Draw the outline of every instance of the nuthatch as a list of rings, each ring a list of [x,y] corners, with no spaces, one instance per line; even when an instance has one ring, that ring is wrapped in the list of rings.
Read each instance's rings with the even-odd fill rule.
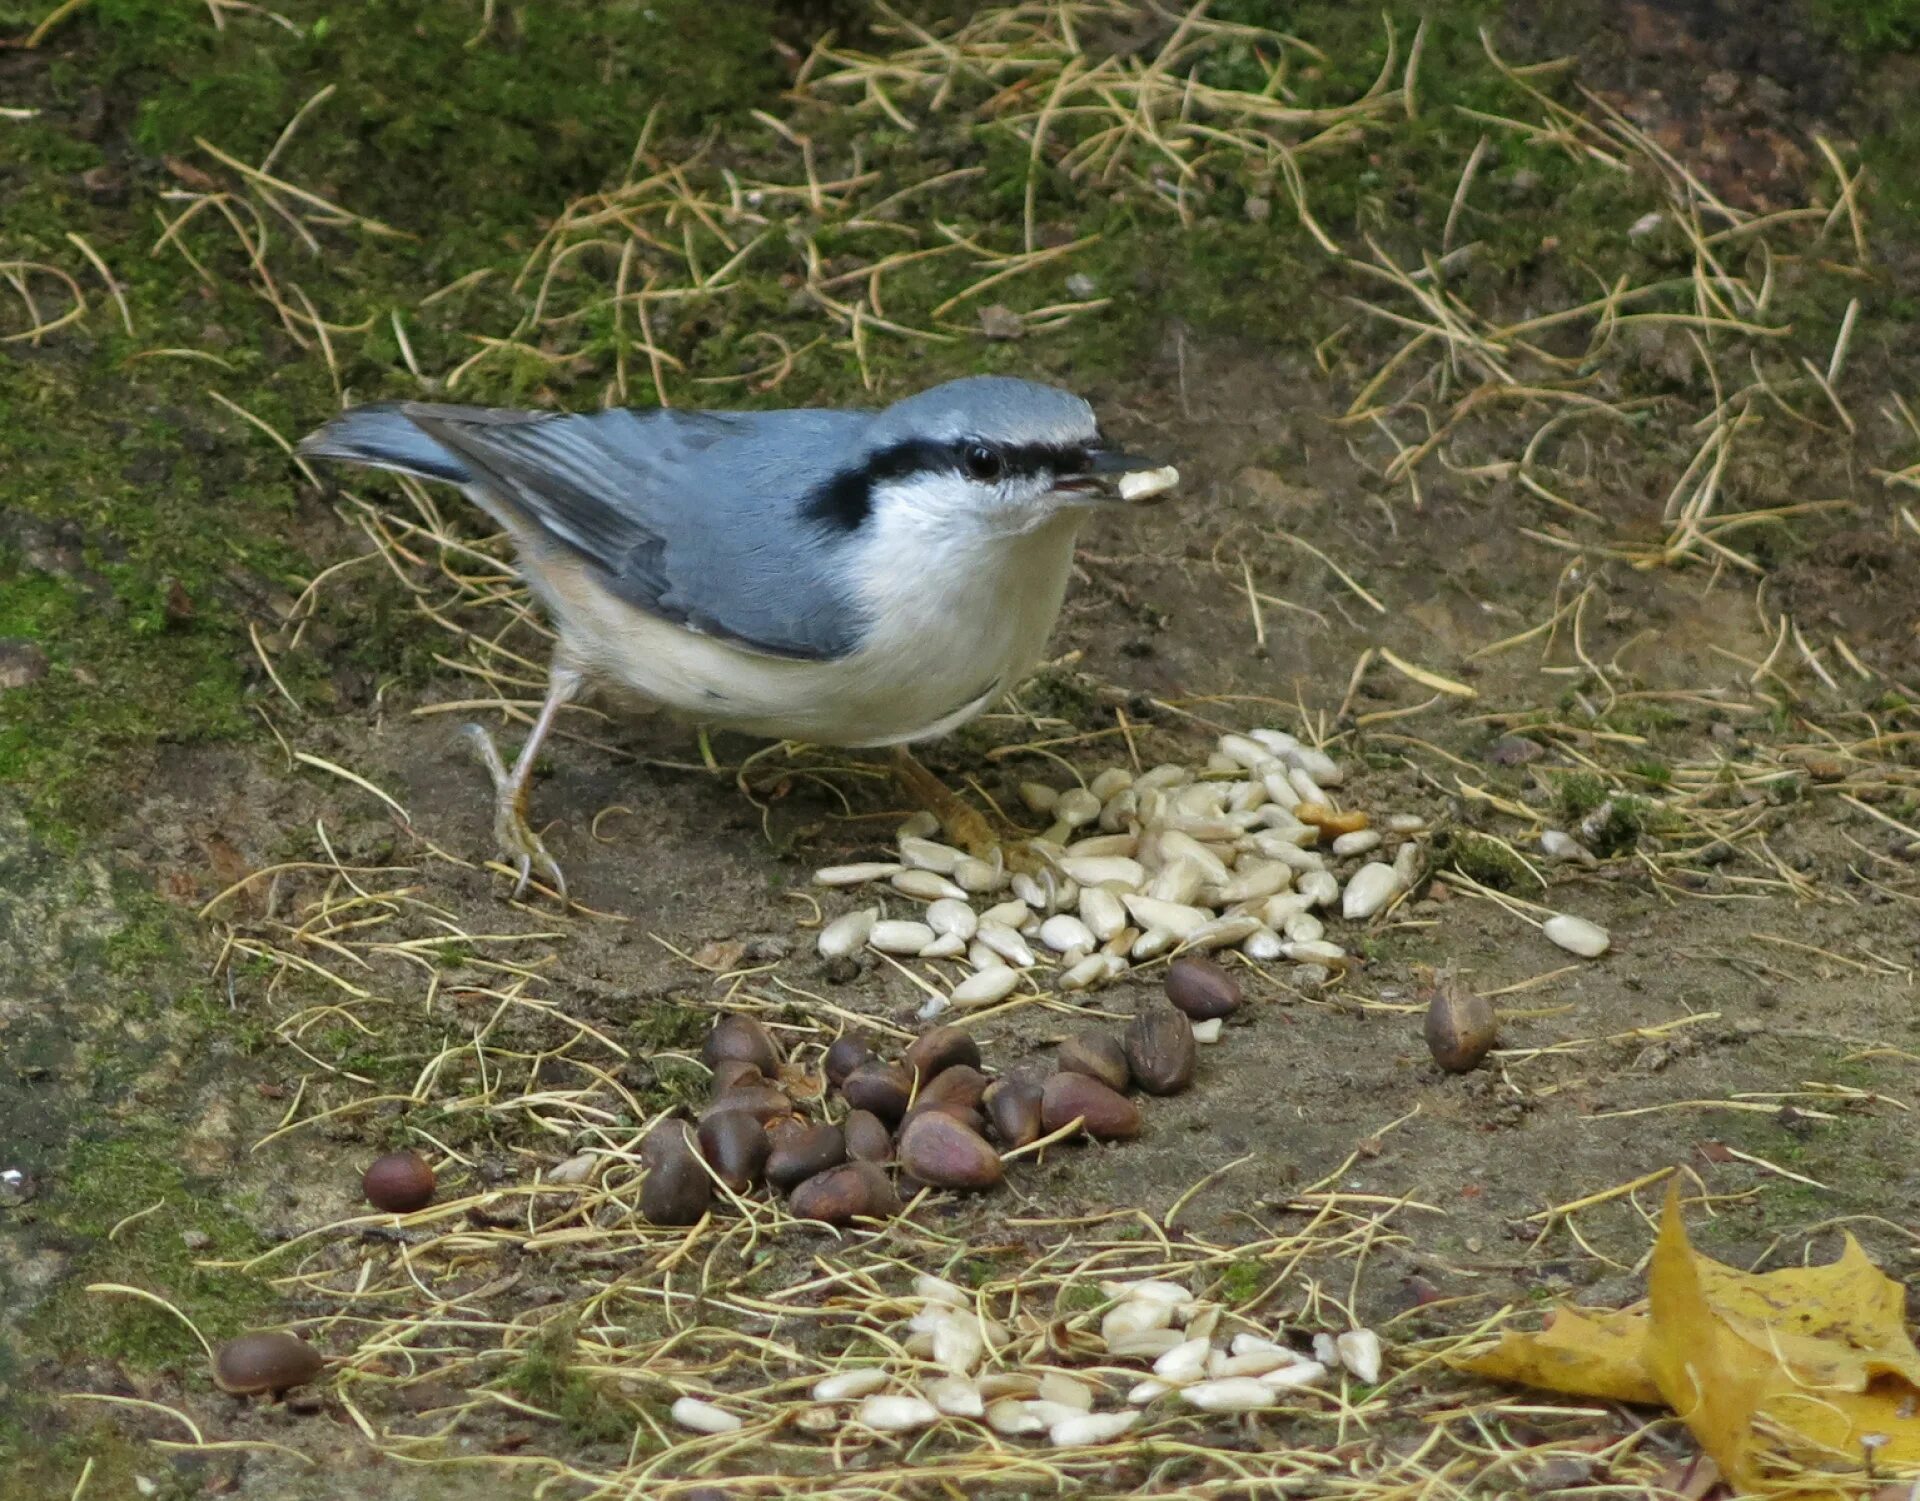
[[[536,865],[564,898],[561,871],[524,815],[533,759],[561,707],[590,685],[625,689],[702,725],[827,746],[897,747],[949,733],[993,704],[1037,664],[1063,601],[1077,530],[1093,508],[1169,489],[1176,476],[1105,445],[1088,403],[1054,387],[996,376],[944,383],[877,412],[804,409],[740,413],[612,410],[589,414],[530,413],[410,402],[353,408],[304,440],[300,452],[454,484],[509,532],[524,576],[550,615],[559,639],[545,702],[511,772],[478,726],[472,727],[497,786],[496,836],[524,886]],[[957,836],[977,845],[986,825],[902,752],[897,769],[922,798],[941,803],[948,823],[973,818]]]

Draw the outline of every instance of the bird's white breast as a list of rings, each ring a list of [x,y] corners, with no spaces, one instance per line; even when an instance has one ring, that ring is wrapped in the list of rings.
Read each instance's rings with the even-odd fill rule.
[[[565,655],[594,679],[631,691],[698,722],[768,737],[828,745],[879,746],[931,738],[956,728],[1013,689],[1039,659],[1063,601],[1080,516],[1063,512],[1032,532],[1016,536],[988,533],[929,535],[914,516],[874,517],[877,530],[849,584],[866,608],[873,625],[857,651],[833,661],[799,661],[769,656],[673,625],[619,600],[591,579],[578,561],[531,538],[519,538],[527,574],[555,618]]]

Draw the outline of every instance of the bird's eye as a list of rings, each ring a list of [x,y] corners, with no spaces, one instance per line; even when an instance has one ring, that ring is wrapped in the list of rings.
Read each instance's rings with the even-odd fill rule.
[[[967,448],[964,455],[964,467],[969,478],[979,483],[994,483],[1002,477],[1004,466],[1001,456],[992,448],[983,444],[974,444]]]

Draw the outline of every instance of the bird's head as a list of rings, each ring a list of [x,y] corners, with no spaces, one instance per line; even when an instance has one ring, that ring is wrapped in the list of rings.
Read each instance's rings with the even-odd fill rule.
[[[1141,489],[1157,493],[1170,483],[1121,483],[1125,477],[1158,473],[1154,463],[1122,452],[1102,439],[1093,410],[1084,400],[1058,388],[1018,379],[988,376],[955,380],[902,400],[875,416],[867,441],[824,493],[821,514],[855,525],[897,519],[921,526],[1015,536],[1033,531],[1063,514],[1121,502]]]

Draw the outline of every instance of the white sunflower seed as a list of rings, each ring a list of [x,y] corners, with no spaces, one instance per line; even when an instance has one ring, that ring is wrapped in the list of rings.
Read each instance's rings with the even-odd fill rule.
[[[1171,1349],[1154,1361],[1152,1368],[1156,1376],[1171,1384],[1183,1384],[1200,1379],[1206,1374],[1209,1344],[1206,1339],[1189,1339]]]
[[[1203,923],[1187,935],[1182,948],[1200,952],[1206,952],[1239,944],[1259,930],[1261,926],[1259,918],[1249,915],[1230,915],[1212,919]]]
[[[964,852],[951,846],[928,839],[916,837],[903,837],[898,842],[903,861],[910,867],[945,875],[952,874],[960,860],[966,857]]]
[[[1004,869],[993,863],[966,855],[956,864],[953,874],[954,881],[965,891],[971,894],[982,895],[996,891],[1007,885],[1008,877]]]
[[[1116,886],[1126,890],[1138,890],[1147,883],[1146,871],[1138,860],[1127,856],[1109,855],[1105,856],[1068,856],[1060,862],[1062,872],[1083,888],[1090,886]]]
[[[1188,767],[1170,763],[1162,763],[1137,776],[1133,785],[1136,791],[1182,787],[1192,781],[1194,775]]]
[[[917,900],[932,901],[941,899],[964,900],[966,894],[964,890],[946,877],[926,869],[909,869],[893,876],[890,882],[893,888],[902,894]]]
[[[1173,1321],[1173,1305],[1134,1299],[1129,1299],[1118,1304],[1103,1316],[1100,1334],[1110,1347],[1116,1339],[1148,1330],[1167,1328]]]
[[[910,815],[897,827],[896,840],[912,838],[928,838],[939,831],[939,821],[931,811],[921,810]]]
[[[1392,814],[1386,820],[1386,826],[1390,831],[1402,834],[1423,832],[1428,826],[1425,816],[1417,814]]]
[[[1103,803],[1132,786],[1134,781],[1133,773],[1125,767],[1111,767],[1096,775],[1088,785],[1089,792]]]
[[[1048,785],[1035,782],[1022,782],[1018,789],[1021,800],[1030,811],[1038,815],[1046,815],[1052,811],[1059,797],[1058,790]]]
[[[1039,937],[1043,944],[1057,953],[1065,953],[1073,949],[1090,950],[1096,945],[1096,937],[1078,917],[1065,913],[1058,913],[1047,918],[1041,925]]]
[[[1365,864],[1350,878],[1342,895],[1341,914],[1348,921],[1360,921],[1370,918],[1385,908],[1404,889],[1399,874],[1391,865],[1376,861]]]
[[[1155,1359],[1185,1341],[1182,1332],[1171,1328],[1161,1328],[1141,1331],[1115,1339],[1108,1346],[1108,1353],[1119,1358]]]
[[[1282,957],[1283,939],[1270,928],[1263,926],[1248,937],[1240,947],[1247,957],[1258,962],[1270,962]]]
[[[1109,980],[1112,976],[1108,962],[1110,956],[1092,953],[1069,964],[1058,976],[1057,987],[1062,991],[1076,991],[1092,988]]]
[[[896,955],[917,955],[935,940],[933,930],[924,922],[899,920],[882,920],[874,924],[868,938],[868,945],[881,952]]]
[[[1303,873],[1296,883],[1296,889],[1303,895],[1308,896],[1312,906],[1330,906],[1340,895],[1340,884],[1332,874],[1323,870],[1313,870]]]
[[[1324,937],[1325,930],[1324,923],[1312,914],[1304,911],[1288,916],[1282,924],[1282,930],[1288,942],[1310,942],[1317,941]]]
[[[1103,888],[1083,883],[1079,903],[1080,918],[1094,937],[1101,942],[1111,939],[1126,926],[1127,919],[1125,909],[1119,898]]]
[[[825,958],[848,957],[864,947],[879,916],[878,907],[869,907],[844,914],[828,923],[821,929],[817,941],[818,952]]]
[[[1382,1347],[1378,1335],[1369,1329],[1356,1329],[1340,1334],[1335,1341],[1337,1355],[1342,1366],[1361,1382],[1372,1386],[1379,1380],[1382,1361]]]
[[[996,1004],[1014,992],[1022,981],[1018,971],[1004,965],[980,970],[955,986],[949,996],[953,1007],[964,1009]]]
[[[1244,867],[1237,866],[1232,878],[1219,886],[1214,894],[1217,904],[1224,906],[1267,898],[1287,888],[1292,883],[1293,873],[1284,862],[1257,857]]]
[[[815,871],[814,880],[816,884],[835,887],[857,885],[888,878],[900,873],[906,867],[896,862],[884,862],[874,861],[824,867]]]
[[[1040,1416],[1032,1411],[1027,1401],[1015,1398],[1004,1398],[988,1404],[985,1413],[986,1422],[996,1433],[1010,1437],[1026,1436],[1047,1431],[1050,1425]]]
[[[1319,1361],[1300,1360],[1288,1365],[1278,1367],[1257,1378],[1264,1385],[1277,1390],[1296,1389],[1318,1385],[1326,1380],[1328,1373],[1327,1367]]]
[[[1164,930],[1183,940],[1210,918],[1210,914],[1198,907],[1127,893],[1121,898],[1133,920],[1144,928]]]
[[[1066,848],[1066,855],[1075,858],[1130,857],[1135,854],[1139,841],[1137,835],[1130,833],[1103,833],[1075,841]]]
[[[941,1413],[954,1417],[977,1418],[984,1414],[984,1403],[980,1392],[974,1381],[958,1376],[946,1376],[925,1382],[922,1387],[923,1393]]]
[[[1121,500],[1131,502],[1146,499],[1174,488],[1179,482],[1178,470],[1172,466],[1162,466],[1154,469],[1130,472],[1120,475],[1116,487]]]
[[[692,1397],[680,1397],[670,1407],[670,1418],[681,1426],[694,1431],[711,1434],[734,1432],[743,1427],[743,1419],[714,1404]]]
[[[1178,1394],[1185,1402],[1204,1411],[1215,1412],[1247,1412],[1273,1406],[1278,1398],[1274,1389],[1257,1379],[1240,1377],[1198,1382],[1179,1389]]]
[[[1191,1022],[1191,1029],[1196,1043],[1204,1045],[1216,1044],[1221,1037],[1224,1023],[1222,1018],[1216,1017],[1205,1020]]]
[[[1594,958],[1604,954],[1610,946],[1610,937],[1606,930],[1588,920],[1569,914],[1555,914],[1542,925],[1541,931],[1547,938],[1558,946],[1581,957]]]
[[[1286,943],[1282,956],[1295,963],[1315,963],[1329,965],[1345,965],[1349,959],[1346,951],[1338,945],[1327,941],[1300,941]]]
[[[1010,964],[1022,968],[1032,967],[1036,960],[1026,941],[1016,932],[998,923],[983,919],[976,933],[977,940],[1000,955]]]
[[[930,1426],[939,1420],[940,1414],[933,1404],[922,1398],[898,1395],[881,1395],[867,1398],[857,1411],[857,1421],[862,1425],[877,1432],[903,1432]]]
[[[1127,1433],[1139,1421],[1141,1414],[1130,1411],[1113,1411],[1102,1413],[1089,1413],[1056,1421],[1048,1430],[1048,1441],[1054,1447],[1074,1447],[1098,1445],[1111,1442]]]
[[[1380,846],[1383,841],[1383,835],[1376,829],[1368,828],[1337,836],[1331,843],[1331,852],[1337,857],[1343,858],[1366,853]]]
[[[932,902],[923,914],[924,919],[936,934],[957,936],[964,942],[972,939],[978,927],[978,916],[964,900],[942,898]]]
[[[1092,821],[1098,817],[1102,800],[1086,789],[1077,787],[1068,789],[1059,795],[1052,810],[1058,820],[1073,828]]]
[[[961,957],[967,949],[967,940],[955,933],[937,934],[930,943],[919,951],[919,957],[927,959],[940,959]]]
[[[833,1374],[815,1383],[810,1392],[812,1399],[818,1402],[835,1402],[852,1400],[866,1396],[886,1386],[891,1378],[885,1370],[877,1368],[868,1368]]]

